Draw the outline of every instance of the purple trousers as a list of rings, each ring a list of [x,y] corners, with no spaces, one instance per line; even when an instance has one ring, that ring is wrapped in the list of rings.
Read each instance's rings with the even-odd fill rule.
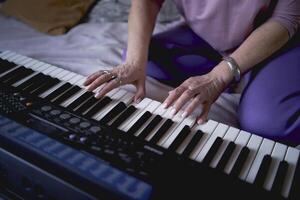
[[[240,102],[238,112],[238,119],[240,124],[240,128],[263,137],[283,142],[290,145],[295,145],[300,144],[300,42],[295,39],[290,41],[288,45],[270,58],[256,66],[252,71],[246,74],[249,80],[243,92]],[[153,36],[149,50],[149,59],[147,69],[147,75],[152,77],[164,83],[175,87],[179,85],[186,79],[192,76],[206,74],[216,66],[221,60],[222,56],[207,43],[197,35],[186,25],[181,25],[170,30]]]

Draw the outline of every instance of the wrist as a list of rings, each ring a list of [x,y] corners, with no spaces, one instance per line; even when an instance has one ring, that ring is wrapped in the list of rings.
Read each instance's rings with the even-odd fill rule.
[[[223,61],[219,63],[210,73],[212,76],[220,81],[226,86],[227,86],[234,80],[234,76],[232,72],[229,68],[226,62],[224,61]]]

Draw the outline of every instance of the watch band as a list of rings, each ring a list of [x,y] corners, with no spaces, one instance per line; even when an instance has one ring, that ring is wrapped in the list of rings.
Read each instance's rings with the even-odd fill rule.
[[[230,56],[228,57],[224,57],[223,59],[227,64],[232,72],[235,80],[235,82],[239,82],[241,78],[241,73],[239,67],[239,66],[235,60],[231,57]]]

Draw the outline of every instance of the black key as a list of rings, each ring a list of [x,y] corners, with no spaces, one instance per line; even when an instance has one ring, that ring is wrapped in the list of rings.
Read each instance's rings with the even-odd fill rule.
[[[188,135],[190,132],[190,127],[186,125],[180,132],[172,143],[169,147],[168,149],[171,151],[176,151],[176,150],[182,143]]]
[[[79,86],[75,85],[66,92],[54,100],[53,103],[55,103],[57,105],[61,104],[61,103],[69,98],[73,95],[80,91],[82,89]]]
[[[281,193],[283,185],[287,172],[288,168],[288,163],[284,160],[280,162],[275,178],[271,189],[273,192],[281,195]]]
[[[119,102],[116,106],[109,111],[100,121],[100,123],[105,124],[106,124],[112,120],[121,113],[127,108],[126,104],[123,102]]]
[[[135,107],[131,105],[132,106],[130,106],[119,116],[117,118],[111,125],[111,127],[117,128],[126,120],[138,109],[136,108]]]
[[[229,160],[233,152],[236,147],[236,145],[232,140],[227,146],[221,158],[216,167],[218,169],[222,171],[223,171]]]
[[[26,68],[22,66],[20,67],[19,67],[11,71],[4,75],[5,76],[0,77],[0,82],[4,82],[4,81],[9,79],[18,74],[24,72],[25,69],[26,71]]]
[[[4,83],[11,85],[18,81],[23,79],[32,74],[34,71],[30,69],[24,68],[26,69],[22,70],[22,72],[14,76],[9,79],[4,81]]]
[[[22,66],[18,68],[13,70],[0,78],[0,82],[5,82],[3,83],[11,84],[22,78],[22,77],[26,77],[26,75],[28,72],[32,72],[32,70],[30,70]],[[25,76],[24,75],[25,73]]]
[[[88,109],[90,110],[83,115],[88,118],[92,118],[95,114],[101,110],[111,102],[113,100],[110,97],[106,96],[104,98],[99,101],[90,109]]]
[[[269,155],[265,155],[260,166],[257,174],[254,181],[254,184],[258,186],[263,186],[264,183],[269,169],[270,165],[272,161],[272,157]]]
[[[191,140],[184,150],[182,154],[184,157],[188,158],[198,143],[202,137],[204,133],[200,130],[198,130],[192,138]]]
[[[203,160],[203,163],[207,165],[209,165],[212,160],[216,154],[220,147],[223,142],[223,139],[221,137],[217,137],[213,144],[205,156]]]
[[[23,90],[24,89],[33,83],[41,74],[42,73],[39,73],[35,75],[29,79],[25,81],[19,85],[17,87],[18,90]]]
[[[18,66],[14,63],[10,62],[6,60],[0,59],[0,74],[1,74],[8,70],[14,68],[12,67]]]
[[[98,99],[93,96],[90,98],[74,110],[75,112],[76,113],[81,115],[82,114],[88,110],[95,104],[98,103],[96,102],[100,100]]]
[[[161,139],[161,138],[169,129],[174,123],[171,119],[167,119],[164,123],[157,131],[151,139],[150,142],[151,142],[155,144]]]
[[[160,122],[163,118],[159,115],[156,115],[152,120],[145,128],[143,131],[142,129],[142,131],[138,137],[143,138],[141,139],[145,139],[148,135]]]
[[[152,115],[149,111],[146,111],[134,124],[127,132],[127,134],[133,135],[134,134],[140,129],[143,125]]]
[[[73,86],[69,83],[65,83],[47,96],[46,95],[45,100],[51,101],[52,100],[56,98],[65,92]]]
[[[239,176],[239,175],[244,164],[250,152],[249,148],[247,147],[243,147],[233,167],[231,173],[231,175],[236,177]]]
[[[37,96],[43,93],[49,89],[60,83],[60,80],[56,78],[52,79],[54,78],[49,79],[45,84],[44,84],[40,87],[33,91],[32,90],[32,95],[36,95]]]
[[[29,93],[34,90],[41,86],[41,85],[47,81],[47,79],[45,75],[41,73],[39,73],[38,75],[37,73],[35,80],[33,80],[31,84],[27,87],[23,89],[24,92],[28,92]]]
[[[299,184],[300,186],[300,157],[299,155],[296,168],[294,176],[292,185],[290,193],[290,198],[293,199],[299,199],[300,197]]]
[[[95,95],[94,94],[93,92],[86,92],[83,94],[78,98],[66,107],[69,108],[67,109],[73,110],[85,101],[91,97]]]

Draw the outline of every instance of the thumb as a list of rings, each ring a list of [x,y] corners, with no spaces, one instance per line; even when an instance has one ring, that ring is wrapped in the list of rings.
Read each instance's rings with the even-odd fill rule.
[[[136,92],[136,96],[135,94],[134,101],[135,103],[139,103],[145,96],[145,82],[146,81],[142,80],[138,82],[136,86],[137,91]]]

